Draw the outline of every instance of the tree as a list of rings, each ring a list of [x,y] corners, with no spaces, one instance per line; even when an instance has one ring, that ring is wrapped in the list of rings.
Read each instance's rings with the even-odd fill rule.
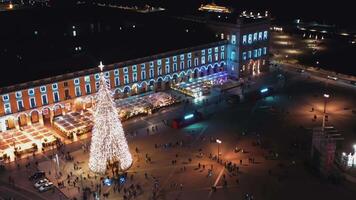
[[[89,169],[96,173],[104,174],[107,168],[107,162],[118,162],[118,168],[123,171],[128,169],[132,164],[132,158],[122,126],[112,95],[103,72],[100,73],[99,89],[95,97],[95,104],[93,118],[94,116],[94,124],[92,133],[89,162]],[[101,71],[104,65],[100,64]]]

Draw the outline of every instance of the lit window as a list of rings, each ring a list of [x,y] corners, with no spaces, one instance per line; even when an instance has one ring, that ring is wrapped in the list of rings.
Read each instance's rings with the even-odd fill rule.
[[[231,39],[231,43],[234,44],[236,44],[236,35],[232,35]]]
[[[201,50],[201,55],[204,56],[205,56],[205,50]]]
[[[262,32],[259,32],[258,36],[258,40],[262,40]]]
[[[77,86],[75,88],[75,95],[77,96],[81,96],[81,93],[80,88],[81,87]]]
[[[132,67],[132,71],[135,72],[137,71],[137,65],[133,65]]]
[[[252,44],[252,34],[248,34],[248,44]]]
[[[263,38],[265,41],[268,37],[268,32],[266,31],[265,30],[263,34]]]
[[[11,107],[10,103],[6,103],[5,102],[4,107],[5,114],[10,114],[11,112]]]
[[[166,64],[169,64],[170,63],[170,59],[168,58],[166,58],[165,61]]]
[[[124,82],[125,86],[127,84],[129,84],[129,77],[126,73],[124,76]]]
[[[53,92],[54,103],[55,102],[56,102],[60,101],[59,96],[59,95],[58,91],[57,91]]]
[[[180,62],[180,70],[184,70],[184,62],[182,62],[184,61]]]
[[[177,56],[174,56],[173,59],[174,62],[178,61],[177,60]]]
[[[254,33],[253,37],[253,41],[257,41],[257,33]]]
[[[221,51],[224,51],[225,50],[224,46],[221,46]]]
[[[205,57],[203,57],[205,56],[201,57],[201,64],[205,64]]]
[[[144,70],[145,70],[145,64],[141,64],[141,71]]]
[[[34,97],[31,97],[30,100],[30,107],[32,108],[36,107],[36,101]]]
[[[191,60],[190,61],[189,59],[187,64],[189,69],[191,66]]]
[[[256,58],[257,58],[258,54],[257,53],[257,49],[253,50],[253,57]]]
[[[242,59],[245,60],[247,59],[247,54],[248,53],[244,52],[242,54]]]
[[[151,68],[154,67],[154,62],[152,61],[151,60],[149,64]]]
[[[259,58],[262,54],[262,49],[260,47],[258,50],[258,56]]]
[[[218,61],[218,53],[216,53],[215,56],[215,61]]]
[[[208,62],[212,62],[212,55],[208,55]]]
[[[265,46],[263,49],[263,54],[266,55],[267,53],[267,48]]]
[[[231,60],[235,60],[236,53],[234,52],[236,51],[232,51],[231,54]]]
[[[193,54],[189,53],[188,53],[187,57],[190,58],[191,58],[191,55]]]
[[[194,61],[194,66],[198,66],[199,65],[199,61],[198,58],[195,58]]]
[[[212,53],[212,49],[210,47],[208,50],[208,54],[211,54]]]
[[[219,50],[219,48],[217,47],[216,48],[215,46],[214,51],[216,54]]]
[[[84,78],[85,82],[90,82],[90,76],[85,76]]]
[[[177,63],[173,63],[173,72],[176,72],[177,70]]]
[[[91,88],[90,84],[86,84],[85,87],[86,94],[90,94],[91,92]]]
[[[221,60],[224,60],[225,58],[225,56],[224,52],[221,52],[220,57]]]
[[[252,57],[252,51],[248,51],[248,58],[251,59]]]
[[[149,71],[149,77],[150,79],[154,78],[154,70],[151,68]]]
[[[133,82],[137,82],[137,73],[135,72],[134,71],[133,75],[132,79],[133,77]]]
[[[243,37],[242,44],[246,44],[247,42],[247,35],[243,35]]]
[[[157,65],[161,65],[162,64],[162,60],[160,59],[158,60],[157,61]]]
[[[22,100],[18,100],[17,103],[17,107],[19,111],[23,110],[24,108],[23,101]]]

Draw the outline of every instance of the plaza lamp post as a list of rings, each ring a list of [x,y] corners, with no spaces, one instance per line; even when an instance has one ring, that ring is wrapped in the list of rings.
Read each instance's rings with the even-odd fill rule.
[[[218,159],[219,161],[220,151],[220,144],[223,142],[219,139],[216,139],[216,143],[218,144]]]
[[[325,126],[326,112],[327,101],[330,97],[330,95],[325,93],[323,96],[324,98],[324,103],[323,116],[322,127],[322,131],[324,131]]]

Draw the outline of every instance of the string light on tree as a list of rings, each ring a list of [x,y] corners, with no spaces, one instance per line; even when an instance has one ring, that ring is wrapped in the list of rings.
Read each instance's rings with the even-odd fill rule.
[[[118,162],[118,167],[123,171],[128,169],[132,164],[132,158],[122,126],[112,95],[104,75],[103,72],[104,65],[100,62],[99,68],[101,70],[99,82],[99,89],[95,98],[95,103],[93,118],[94,116],[94,124],[92,133],[89,162],[89,169],[96,173],[104,174],[107,168],[107,162]]]

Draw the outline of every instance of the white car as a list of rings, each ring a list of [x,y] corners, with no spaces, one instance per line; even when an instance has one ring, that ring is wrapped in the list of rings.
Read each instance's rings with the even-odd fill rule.
[[[38,188],[49,182],[49,180],[45,178],[43,179],[41,179],[37,181],[34,185],[35,188]]]
[[[328,79],[331,79],[336,81],[337,79],[338,81],[338,78],[334,76],[327,76]]]
[[[46,183],[40,187],[38,189],[39,192],[44,192],[49,190],[53,188],[54,186],[52,182],[48,182]]]

